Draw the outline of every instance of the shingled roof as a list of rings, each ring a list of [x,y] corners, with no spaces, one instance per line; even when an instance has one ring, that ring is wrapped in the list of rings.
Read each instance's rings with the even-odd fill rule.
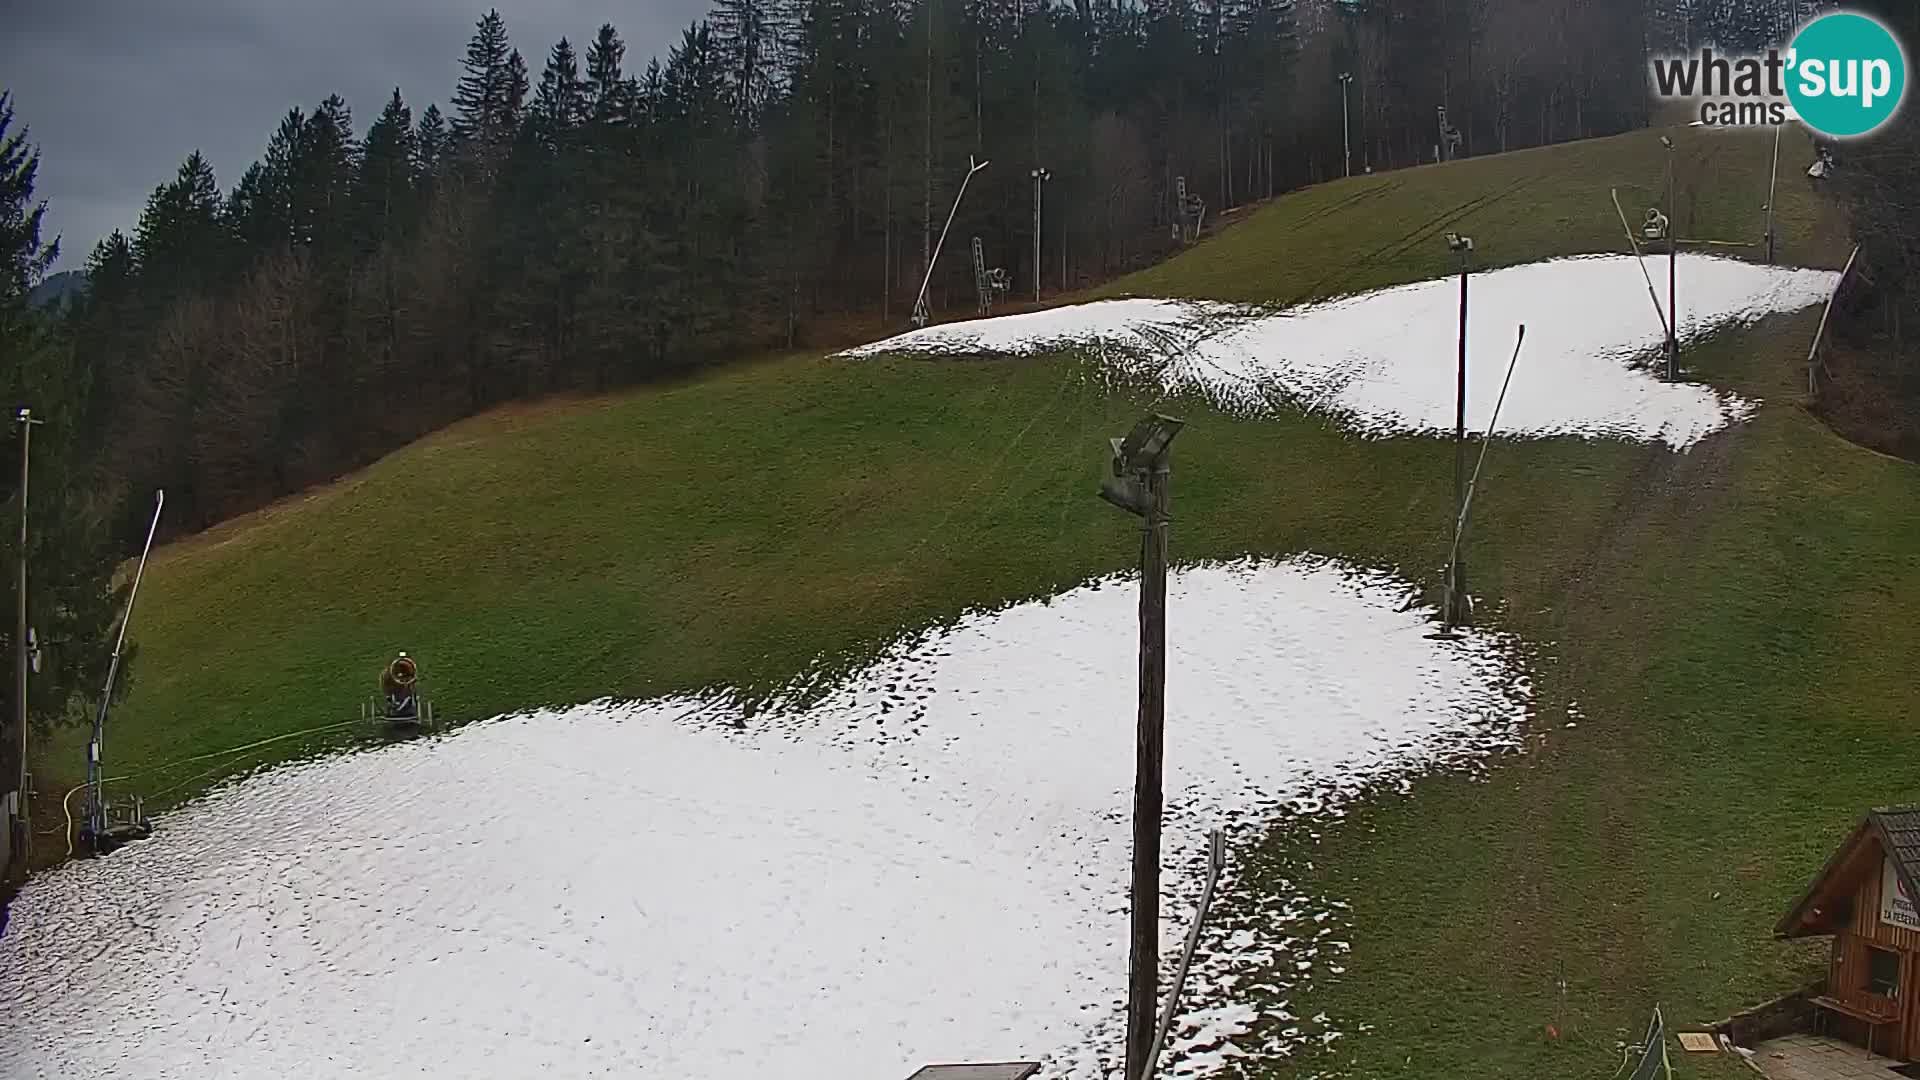
[[[1862,854],[1862,848],[1869,840],[1874,841],[1890,860],[1904,888],[1910,896],[1920,896],[1920,807],[1920,806],[1878,807],[1867,813],[1777,925],[1774,934],[1782,938],[1824,935],[1840,928],[1825,921],[1825,911],[1815,906],[1815,901],[1833,889],[1835,876],[1850,867]],[[1851,891],[1852,882],[1845,885]]]

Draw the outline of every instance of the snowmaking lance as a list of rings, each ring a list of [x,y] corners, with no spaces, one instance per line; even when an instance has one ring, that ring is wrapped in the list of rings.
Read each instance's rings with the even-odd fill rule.
[[[381,671],[379,692],[362,705],[362,722],[379,722],[395,730],[428,729],[434,726],[432,702],[425,697],[417,662],[403,651]]]
[[[164,506],[164,489],[157,492],[152,520],[131,585],[94,719],[92,734],[87,750],[87,800],[84,819],[80,826],[78,839],[82,848],[96,855],[105,855],[128,843],[148,838],[153,830],[142,799],[137,796],[120,804],[112,803],[105,794],[104,755],[106,721],[138,592]]]

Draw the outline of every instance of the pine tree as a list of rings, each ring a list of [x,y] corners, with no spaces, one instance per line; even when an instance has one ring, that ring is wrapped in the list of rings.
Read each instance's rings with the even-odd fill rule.
[[[489,10],[479,21],[462,63],[463,72],[452,98],[454,113],[452,132],[458,139],[485,144],[495,143],[505,135],[507,121],[506,114],[509,45],[504,21],[497,10]]]
[[[262,160],[251,165],[228,198],[224,215],[247,260],[289,250],[295,243],[294,185],[302,160],[307,118],[303,110],[295,107],[286,114],[271,137]]]
[[[417,188],[425,190],[442,161],[451,137],[441,112],[435,104],[429,104],[421,116],[413,140],[413,176]]]
[[[711,130],[724,122],[730,112],[726,69],[715,43],[710,23],[702,22],[686,28],[680,43],[671,49],[661,80],[661,108],[667,118],[687,123],[699,130]]]
[[[221,240],[223,233],[222,201],[213,170],[197,149],[182,163],[174,180],[160,186],[150,195],[135,232],[134,249],[145,279],[154,283],[160,295],[210,285],[225,253]]]
[[[622,124],[628,119],[627,85],[622,75],[622,65],[626,47],[612,24],[602,24],[588,50],[586,60],[586,85],[591,119],[600,124]]]
[[[650,124],[660,118],[666,93],[664,70],[656,57],[650,61],[646,70],[635,82],[633,93],[633,119],[636,124]]]
[[[506,70],[506,94],[501,115],[505,131],[509,133],[517,131],[524,118],[528,93],[530,87],[527,68],[522,55],[516,50],[509,55]]]
[[[86,266],[89,296],[94,297],[123,295],[132,285],[137,266],[132,244],[121,230],[116,229],[98,243],[90,254]]]
[[[40,237],[47,203],[31,201],[40,159],[38,149],[27,141],[28,130],[24,125],[10,133],[15,117],[10,93],[0,92],[0,261],[0,303],[21,300],[58,257],[58,239],[42,244]]]
[[[717,50],[736,124],[743,130],[755,129],[780,85],[783,46],[788,26],[786,16],[777,6],[777,0],[716,0],[710,22],[713,48]]]
[[[370,127],[364,144],[356,187],[355,229],[360,252],[367,253],[411,223],[413,200],[413,173],[417,151],[411,112],[397,87],[379,117]]]
[[[589,113],[587,86],[580,78],[576,54],[567,39],[562,38],[552,49],[538,87],[531,112],[531,121],[536,127],[540,140],[551,149],[556,148],[587,121]]]
[[[292,181],[294,241],[303,246],[325,245],[344,234],[359,151],[354,141],[350,109],[338,95],[331,95],[318,106],[301,129]]]

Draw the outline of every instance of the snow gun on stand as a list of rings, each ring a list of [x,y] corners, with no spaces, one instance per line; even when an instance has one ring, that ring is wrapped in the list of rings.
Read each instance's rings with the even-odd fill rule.
[[[380,678],[380,693],[362,705],[362,720],[367,721],[377,720],[396,728],[431,728],[434,722],[432,703],[423,695],[417,662],[403,651],[383,669]]]

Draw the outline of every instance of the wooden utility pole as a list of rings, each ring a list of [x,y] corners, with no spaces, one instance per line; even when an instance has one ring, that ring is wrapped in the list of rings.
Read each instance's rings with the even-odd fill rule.
[[[1165,599],[1168,542],[1169,470],[1164,459],[1147,475],[1149,511],[1143,522],[1142,583],[1139,610],[1139,695],[1137,725],[1130,978],[1129,998],[1128,1075],[1142,1080],[1145,1063],[1151,1055],[1157,997],[1160,863],[1162,829],[1165,672]]]
[[[1169,445],[1184,424],[1177,419],[1156,415],[1141,421],[1125,439],[1113,439],[1113,476],[1102,486],[1101,497],[1143,519],[1139,616],[1139,666],[1128,1004],[1125,1073],[1127,1080],[1143,1080],[1154,1054],[1159,953],[1159,888],[1162,821],[1165,678],[1165,607],[1170,499]]]

